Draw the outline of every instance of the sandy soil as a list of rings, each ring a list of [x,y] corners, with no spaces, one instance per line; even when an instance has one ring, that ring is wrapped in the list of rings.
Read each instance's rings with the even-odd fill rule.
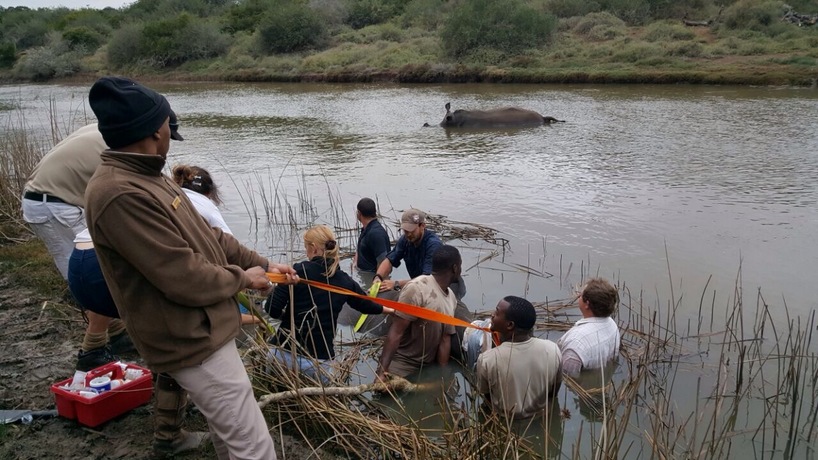
[[[54,398],[50,391],[50,384],[73,375],[77,352],[84,328],[80,313],[59,299],[45,301],[35,293],[12,285],[7,277],[0,275],[0,386],[0,409],[26,409],[41,410],[54,408]],[[152,436],[151,405],[144,405],[94,429],[85,428],[74,421],[59,417],[46,420],[37,420],[30,425],[14,424],[0,425],[0,459],[153,459],[151,448]],[[280,459],[324,458],[337,458],[325,452],[314,453],[303,443],[288,436],[273,433]],[[190,410],[186,422],[186,428],[190,430],[206,430],[206,423],[198,412]],[[216,459],[210,444],[200,450],[176,458]],[[129,356],[127,361],[140,362],[138,356]]]

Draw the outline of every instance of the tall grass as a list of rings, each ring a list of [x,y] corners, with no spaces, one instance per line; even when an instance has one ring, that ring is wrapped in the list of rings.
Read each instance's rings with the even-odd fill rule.
[[[75,128],[76,121],[85,117],[79,110],[73,111],[67,120],[58,116],[55,98],[49,98],[46,104],[47,126],[40,128],[39,135],[35,135],[35,130],[27,120],[22,109],[18,106],[2,114],[4,119],[0,123],[0,236],[2,243],[19,241],[32,235],[28,227],[22,219],[21,200],[26,183],[35,166],[50,149]]]
[[[26,181],[35,166],[45,153],[49,146],[44,142],[35,140],[30,134],[25,119],[19,111],[8,112],[5,126],[0,137],[0,237],[4,243],[10,241],[17,241],[24,235],[29,233],[28,227],[22,219],[21,206],[21,199]]]
[[[788,318],[786,309],[775,313],[758,292],[754,308],[746,303],[738,286],[722,314],[715,304],[715,293],[702,291],[698,321],[682,320],[677,313],[684,304],[681,294],[664,305],[645,306],[642,292],[634,293],[622,285],[623,303],[619,315],[623,336],[619,368],[613,375],[591,375],[597,384],[588,386],[588,375],[576,382],[568,377],[558,404],[524,427],[482,410],[479,396],[470,383],[454,399],[446,390],[453,382],[440,384],[439,391],[424,393],[427,407],[435,403],[443,426],[431,432],[420,420],[411,418],[418,408],[404,406],[405,394],[337,396],[301,396],[265,407],[276,428],[300,435],[317,447],[333,447],[354,458],[440,458],[475,459],[568,458],[675,458],[704,459],[749,456],[756,458],[809,458],[814,455],[818,431],[818,361],[812,336],[816,326],[814,313],[806,318]],[[339,341],[339,371],[330,386],[345,386],[347,382],[371,379],[379,341],[355,338]],[[257,358],[251,371],[260,392],[317,385],[285,366]],[[565,301],[539,305],[536,329],[542,333],[567,330],[574,320],[562,314],[573,306]],[[577,399],[586,420],[570,423],[570,400]],[[268,346],[260,340],[251,356],[265,356]],[[469,372],[459,370],[465,383],[471,379]],[[563,439],[563,432],[574,433]],[[382,405],[387,399],[389,411]]]

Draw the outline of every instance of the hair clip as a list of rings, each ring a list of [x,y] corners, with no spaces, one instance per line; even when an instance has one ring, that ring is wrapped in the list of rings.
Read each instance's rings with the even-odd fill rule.
[[[335,249],[337,243],[333,240],[330,240],[325,243],[325,249],[327,250],[331,250]]]

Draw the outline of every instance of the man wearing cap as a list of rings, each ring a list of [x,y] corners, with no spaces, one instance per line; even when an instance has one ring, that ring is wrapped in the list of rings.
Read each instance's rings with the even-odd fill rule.
[[[197,212],[183,191],[169,178],[162,174],[171,136],[169,121],[171,110],[166,97],[126,78],[102,77],[91,87],[88,100],[98,120],[98,128],[110,149],[103,152],[101,164],[89,182],[86,194],[88,224],[102,269],[114,300],[136,347],[153,372],[169,374],[189,395],[207,420],[218,458],[276,459],[275,449],[264,418],[255,400],[250,382],[234,341],[240,329],[240,315],[234,296],[241,288],[267,289],[269,285],[265,271],[287,273],[288,282],[297,282],[292,267],[273,263],[242,245],[230,235],[209,226]]]
[[[403,212],[401,219],[401,229],[403,233],[397,242],[394,248],[379,265],[374,278],[381,281],[381,292],[390,290],[399,291],[410,280],[396,280],[386,279],[394,267],[399,267],[403,260],[406,264],[406,268],[410,278],[431,274],[432,270],[432,257],[434,253],[443,243],[435,233],[426,229],[426,213],[416,208],[411,208]]]
[[[499,335],[501,345],[480,354],[476,366],[477,389],[487,400],[495,410],[516,419],[531,417],[544,410],[558,390],[562,380],[562,374],[560,368],[561,354],[557,345],[551,341],[532,337],[532,330],[536,321],[536,313],[532,304],[523,298],[508,295],[499,302],[491,318],[491,330]]]

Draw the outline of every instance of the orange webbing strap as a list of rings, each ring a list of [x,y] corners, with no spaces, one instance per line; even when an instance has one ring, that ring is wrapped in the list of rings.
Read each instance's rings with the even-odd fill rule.
[[[441,323],[455,326],[475,328],[491,334],[490,329],[476,326],[463,320],[444,314],[424,308],[382,298],[374,298],[328,284],[310,280],[300,279],[301,283],[331,292],[361,298],[367,300],[392,308],[397,311],[420,318]],[[275,273],[266,273],[268,279],[274,283],[282,283],[286,282],[286,275]]]

